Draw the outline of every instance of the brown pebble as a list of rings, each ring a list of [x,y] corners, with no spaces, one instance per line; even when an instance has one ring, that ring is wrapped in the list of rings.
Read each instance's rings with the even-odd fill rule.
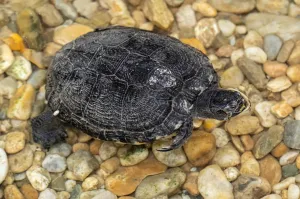
[[[239,137],[241,138],[240,139],[243,145],[245,150],[247,151],[252,150],[254,146],[254,142],[251,136],[249,135],[243,135]]]
[[[296,166],[299,170],[300,168],[300,156],[298,155],[296,159]]]
[[[100,166],[100,168],[104,170],[106,172],[110,174],[117,170],[119,168],[120,164],[120,162],[119,158],[115,157],[113,157],[103,162]]]
[[[233,51],[236,50],[236,47],[230,45],[226,45],[221,47],[217,50],[216,55],[219,57],[230,57]]]
[[[274,157],[279,158],[289,150],[289,148],[282,142],[280,142],[271,152],[271,153]]]
[[[289,40],[285,42],[284,43],[278,54],[277,58],[277,62],[278,61],[283,63],[287,61],[294,47],[294,45],[295,45],[293,40]]]
[[[296,64],[298,65],[293,65],[289,66],[289,68],[287,70],[287,75],[292,82],[300,82],[300,64]]]
[[[300,64],[300,40],[296,42],[295,46],[290,55],[288,61],[287,61],[289,65],[291,65]]]
[[[277,159],[270,155],[268,155],[259,161],[260,169],[260,176],[263,177],[268,180],[268,182],[272,185],[273,185],[279,182],[282,176],[281,167]]]
[[[17,131],[13,132],[11,132],[7,134],[5,145],[5,151],[10,154],[19,152],[20,151],[25,147],[25,133]]]
[[[22,184],[21,191],[25,197],[27,199],[38,199],[39,193],[38,195],[38,191],[33,188],[30,184],[24,184],[23,186]]]
[[[75,154],[76,151],[82,150],[89,151],[89,145],[86,143],[77,143],[73,145],[72,150]]]
[[[97,155],[99,154],[99,150],[101,146],[102,143],[104,143],[100,140],[95,140],[97,139],[93,140],[90,144],[90,151],[93,155]]]
[[[264,72],[269,76],[274,78],[285,75],[288,68],[289,67],[285,64],[279,62],[273,61],[266,61],[263,65]]]
[[[179,167],[184,171],[184,172],[189,173],[191,168],[194,167],[190,162],[187,162],[183,165]]]
[[[24,199],[24,196],[23,195],[16,186],[17,185],[9,185],[5,187],[4,192],[4,198],[7,199]]]
[[[187,178],[183,186],[183,189],[187,190],[188,193],[194,196],[200,195],[199,194],[199,192],[197,184],[199,173],[200,172],[192,172],[187,175]]]

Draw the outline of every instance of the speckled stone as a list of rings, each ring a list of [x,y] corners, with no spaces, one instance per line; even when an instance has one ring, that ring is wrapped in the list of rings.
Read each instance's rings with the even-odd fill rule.
[[[17,153],[9,155],[8,157],[9,167],[12,172],[16,173],[20,173],[25,171],[32,165],[33,161],[33,152],[29,145],[26,145],[24,149]]]
[[[299,172],[298,167],[297,169],[296,163],[292,163],[294,164],[290,164],[282,166],[282,177],[284,178],[293,177],[291,176],[296,176]]]
[[[294,149],[300,149],[300,143],[299,139],[300,133],[300,121],[298,120],[287,121],[285,125],[283,140],[286,146],[287,146]]]
[[[29,181],[34,188],[39,191],[42,191],[46,189],[50,183],[51,182],[51,178],[49,172],[45,169],[39,166],[35,165],[26,171],[26,174]]]
[[[272,34],[268,35],[267,34],[264,38],[264,50],[266,53],[269,61],[270,60],[275,60],[281,48],[283,43],[281,39],[276,35]]]

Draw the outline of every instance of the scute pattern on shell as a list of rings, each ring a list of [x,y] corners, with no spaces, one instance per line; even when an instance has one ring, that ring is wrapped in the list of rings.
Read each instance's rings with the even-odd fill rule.
[[[173,38],[133,28],[126,28],[117,26],[89,33],[64,46],[56,55],[48,72],[46,92],[46,98],[52,111],[59,110],[58,117],[65,122],[83,130],[92,136],[101,139],[125,142],[148,142],[169,134],[173,133],[178,123],[183,123],[190,114],[190,109],[198,94],[212,86],[217,86],[217,75],[209,63],[208,58],[199,51]]]

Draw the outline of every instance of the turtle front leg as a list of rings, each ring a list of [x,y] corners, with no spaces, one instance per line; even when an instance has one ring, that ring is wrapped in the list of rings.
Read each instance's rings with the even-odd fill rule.
[[[174,137],[172,143],[169,147],[165,147],[163,148],[157,150],[160,151],[164,152],[173,150],[178,148],[182,146],[190,136],[192,134],[193,122],[191,117],[187,119],[179,129],[177,135],[176,133],[175,139]]]
[[[36,142],[40,144],[46,149],[48,149],[51,145],[64,141],[67,136],[62,124],[59,119],[54,116],[52,112],[48,110],[44,112],[40,115],[32,119],[31,123],[32,129],[32,133],[34,142]]]

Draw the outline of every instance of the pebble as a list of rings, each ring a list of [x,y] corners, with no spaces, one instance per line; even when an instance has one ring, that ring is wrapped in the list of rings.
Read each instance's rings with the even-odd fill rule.
[[[287,75],[292,82],[300,82],[300,64],[296,64],[298,65],[293,65],[289,66],[286,73],[287,73]]]
[[[287,121],[285,125],[283,140],[285,145],[293,149],[300,149],[300,144],[299,140],[300,132],[300,121],[296,120],[290,120],[292,121]]]
[[[63,176],[57,176],[54,174],[55,175],[51,175],[53,176],[52,179],[50,187],[56,191],[62,191],[66,190],[65,185],[65,177]]]
[[[83,191],[88,191],[97,189],[99,182],[99,181],[96,177],[90,176],[92,177],[88,177],[83,181],[82,185]]]
[[[297,178],[293,177],[289,177],[285,179],[281,181],[281,182],[274,185],[273,186],[272,188],[273,192],[280,191],[281,191],[288,188],[290,185],[291,184],[295,184],[295,179]]]
[[[38,199],[39,194],[37,190],[34,189],[31,185],[26,183],[27,184],[23,184],[21,187],[21,191],[24,196],[26,196],[26,199]]]
[[[244,50],[242,49],[237,49],[239,50],[234,50],[231,55],[231,61],[233,65],[233,66],[237,66],[237,60],[242,57],[244,56]]]
[[[209,132],[210,132],[214,129],[218,127],[224,123],[225,122],[221,120],[211,119],[205,119],[203,125],[204,130],[208,131]]]
[[[247,27],[243,25],[237,25],[235,31],[236,33],[242,35],[247,33]]]
[[[262,177],[264,178],[272,185],[279,183],[281,179],[282,175],[281,167],[277,159],[270,155],[268,155],[263,158],[264,159],[259,160],[260,170],[260,177]]]
[[[117,171],[107,177],[105,181],[105,185],[106,189],[119,196],[128,195],[134,192],[139,184],[141,183],[144,178],[150,175],[154,175],[165,172],[167,168],[167,166],[163,164],[156,159],[152,153],[151,153],[146,160],[143,161],[133,166],[124,167],[120,167]],[[122,176],[121,178],[119,177]]]
[[[232,183],[234,192],[234,198],[237,199],[247,199],[260,198],[267,195],[271,193],[271,187],[268,181],[264,178],[252,175],[242,175],[238,177],[236,181]]]
[[[99,164],[97,159],[91,155],[91,153],[87,151],[81,150],[79,150],[70,155],[67,159],[67,166],[69,170],[73,172],[76,177],[81,181],[82,181],[91,173],[96,169],[99,168]]]
[[[60,25],[64,22],[63,18],[57,9],[51,4],[49,4],[47,3],[37,8],[36,11],[42,18],[42,21],[47,25],[50,27],[55,27]]]
[[[243,135],[239,137],[241,138],[240,139],[246,151],[249,151],[253,149],[254,145],[254,141],[250,135]]]
[[[66,167],[67,167],[66,162],[66,161],[65,157],[63,157],[57,154],[48,154],[45,158],[42,164],[43,168],[45,168],[47,171],[57,173],[65,171]]]
[[[45,84],[47,74],[47,70],[43,70],[37,69],[39,70],[34,71],[28,80],[27,83],[30,84],[36,89],[40,88],[41,86]]]
[[[50,147],[49,152],[49,153],[53,154],[57,154],[64,157],[68,157],[71,153],[72,148],[71,145],[70,145],[66,143],[60,143],[56,144]]]
[[[57,199],[57,195],[55,191],[52,189],[48,188],[46,189],[39,194],[39,198],[37,199]]]
[[[234,147],[231,143],[229,143],[223,147],[219,148],[216,153],[212,160],[212,163],[215,164],[219,165],[222,168],[232,167],[237,165],[240,164],[240,155],[239,153]]]
[[[53,41],[57,43],[57,44],[64,45],[74,40],[80,36],[92,31],[93,31],[93,29],[87,26],[79,24],[72,24],[72,25],[60,27],[56,28],[54,32]]]
[[[33,159],[33,152],[29,145],[26,145],[23,150],[22,150],[19,152],[14,154],[10,154],[8,157],[9,169],[14,173],[20,173],[25,171],[32,165]]]
[[[279,161],[280,165],[284,166],[285,165],[290,164],[294,162],[295,162],[296,159],[299,154],[299,151],[295,150],[291,150],[289,151],[280,157]]]
[[[176,19],[178,27],[181,31],[188,31],[192,30],[193,32],[193,29],[196,24],[196,18],[195,11],[193,10],[191,5],[187,4],[188,5],[184,5],[179,8],[176,14]]]
[[[100,140],[94,139],[96,140],[93,140],[90,144],[90,150],[91,154],[95,155],[99,155],[99,150],[103,142]]]
[[[231,67],[222,73],[220,81],[220,84],[222,88],[236,88],[240,86],[244,80],[244,76],[242,72],[238,67],[234,66],[232,67]]]
[[[34,165],[26,171],[26,174],[29,181],[35,190],[42,191],[46,189],[50,183],[51,182],[51,178],[49,172],[45,169],[39,166],[35,165]]]
[[[297,41],[294,48],[291,53],[287,62],[289,63],[287,64],[293,65],[300,64],[300,41]]]
[[[277,57],[277,61],[281,62],[283,63],[287,61],[293,49],[295,44],[293,40],[287,40],[289,41],[285,41],[282,46],[279,52]]]
[[[65,184],[66,191],[71,192],[72,192],[72,191],[76,185],[76,181],[74,180],[67,180],[66,179]]]
[[[212,18],[205,18],[200,20],[199,20],[195,27],[195,34],[196,38],[200,40],[204,45],[206,48],[210,47],[213,43],[218,33],[220,32],[218,27],[216,19]]]
[[[258,117],[247,115],[242,115],[240,116],[231,118],[225,125],[225,129],[232,135],[245,135],[257,132],[261,128]],[[245,125],[246,124],[248,125]]]
[[[220,11],[232,13],[240,14],[249,12],[255,8],[255,0],[233,0],[229,1],[225,0],[209,0],[208,3],[218,10]]]
[[[278,77],[283,76],[285,75],[288,68],[288,66],[286,64],[275,61],[266,61],[263,65],[264,72],[270,77],[274,78]]]
[[[106,160],[112,157],[117,154],[117,149],[113,143],[113,142],[106,141],[104,142],[103,142],[99,150],[99,154],[102,160]]]
[[[259,11],[262,12],[277,14],[287,15],[289,6],[289,1],[287,0],[278,0],[274,1],[270,0],[257,0],[256,6]]]
[[[280,102],[279,102],[272,106],[271,111],[277,118],[284,118],[286,117],[293,112],[293,108],[287,103],[284,101]]]
[[[264,157],[269,153],[273,150],[272,149],[282,141],[284,129],[283,127],[278,125],[274,125],[268,129],[268,131],[263,132],[263,133],[256,142],[254,147],[253,149],[253,153],[255,157],[255,158],[260,159]]]
[[[278,77],[274,79],[273,79],[267,83],[267,89],[273,92],[280,92],[287,89],[291,86],[292,86],[292,82],[290,80],[287,76],[282,76]]]
[[[224,172],[225,175],[228,181],[231,182],[237,179],[237,178],[240,174],[239,170],[235,167],[229,167],[225,169]]]
[[[295,110],[295,120],[300,120],[300,107],[297,107]]]
[[[184,144],[183,148],[186,155],[189,161],[195,166],[204,166],[209,163],[209,162],[214,156],[216,152],[216,141],[214,135],[201,131],[194,131],[189,140]]]
[[[1,162],[0,167],[0,184],[4,181],[7,175],[9,167],[8,158],[7,160],[7,155],[3,149],[1,147],[0,150],[0,164]]]
[[[264,63],[267,61],[267,55],[261,48],[253,46],[254,47],[249,47],[245,49],[245,54],[247,58],[256,62],[259,63],[263,64]]]
[[[255,107],[255,113],[258,117],[262,126],[267,128],[272,126],[276,124],[277,120],[275,116],[271,113],[271,107],[277,103],[273,101],[262,101],[264,102],[259,102]]]
[[[173,22],[174,21],[174,17],[172,13],[168,8],[167,4],[162,0],[146,0],[144,3],[143,7],[143,11],[145,15],[152,23],[160,28],[165,30],[169,28]]]
[[[89,145],[86,143],[77,143],[72,146],[72,151],[75,152],[81,150],[89,151]]]
[[[247,151],[241,155],[241,163],[240,174],[245,175],[252,175],[259,176],[260,174],[260,167],[258,162],[254,157],[252,153],[253,152]]]
[[[17,131],[15,132],[11,132],[7,134],[6,138],[5,147],[5,151],[9,154],[17,153],[18,152],[22,150],[25,146],[25,133]]]
[[[57,199],[69,199],[71,195],[69,195],[71,194],[65,191],[60,191],[62,192],[57,192]]]
[[[12,52],[7,44],[1,44],[0,47],[0,59],[2,60],[0,64],[0,74],[2,74],[11,66],[14,61],[14,56]]]
[[[288,177],[296,176],[299,172],[298,167],[297,169],[296,163],[292,163],[294,164],[290,164],[282,166],[282,176],[284,179]]]
[[[21,181],[25,179],[26,177],[26,172],[24,172],[20,173],[14,174],[14,180],[17,181]]]
[[[289,148],[282,142],[280,142],[272,151],[272,155],[277,158],[279,158],[289,150]]]
[[[166,2],[169,6],[173,7],[177,7],[181,5],[184,1],[185,0],[166,0]]]
[[[230,20],[226,20],[222,19],[218,21],[218,25],[220,30],[223,34],[226,38],[227,37],[231,36],[234,32],[236,27],[234,23],[233,24]]]
[[[251,83],[258,89],[265,89],[265,86],[268,80],[267,79],[260,65],[251,60],[246,57],[242,57],[237,60],[237,65],[250,82]]]
[[[197,184],[199,173],[200,172],[192,172],[188,174],[185,182],[182,188],[186,190],[187,190],[188,193],[194,196],[199,195],[199,192]]]
[[[235,48],[237,47],[235,47],[231,45],[227,44],[227,45],[222,46],[217,50],[215,54],[219,57],[231,57],[232,52],[237,49]]]
[[[201,170],[199,174],[198,181],[198,188],[201,195],[206,199],[214,199],[218,198],[227,199],[233,199],[233,188],[232,186],[221,169],[218,165],[210,165]]]
[[[117,196],[110,192],[106,190],[102,189],[98,190],[100,191],[91,199],[103,199],[101,198],[110,199],[117,199]],[[80,197],[81,199],[81,196]]]
[[[120,162],[122,166],[130,166],[135,165],[144,160],[148,157],[149,153],[149,150],[143,145],[134,145],[132,146],[127,146],[123,147],[118,150],[117,154],[120,159]],[[157,152],[156,149],[155,152]]]
[[[120,160],[116,157],[113,157],[103,162],[100,166],[100,168],[104,170],[106,173],[110,174],[117,170],[119,168],[120,164]]]
[[[288,190],[288,199],[298,199],[300,196],[300,190],[298,186],[294,184],[290,184],[292,185],[289,185]]]
[[[69,3],[64,1],[65,0],[56,0],[53,2],[56,8],[66,17],[70,19],[75,20],[77,17],[77,12],[75,8],[74,8],[72,4]]]
[[[250,30],[246,36],[245,37],[243,43],[244,48],[246,49],[250,47],[256,47],[263,48],[263,44],[264,42],[262,36],[257,32],[253,30]]]
[[[16,56],[14,61],[12,65],[6,70],[6,74],[18,80],[27,80],[31,74],[32,72],[31,63],[26,59],[22,56]]]
[[[0,80],[0,95],[8,99],[11,99],[13,96],[17,88],[17,82],[14,78],[7,76],[9,77],[3,78],[5,79]]]
[[[209,4],[205,2],[204,2],[200,1],[202,2],[194,2],[192,5],[192,7],[193,9],[201,14],[206,17],[215,17],[217,15],[217,11],[214,7]]]
[[[175,167],[180,166],[186,163],[187,162],[187,158],[181,146],[180,148],[171,151],[165,152],[161,152],[157,150],[160,149],[164,147],[170,146],[170,145],[172,141],[171,140],[169,141],[155,141],[152,146],[152,151],[156,158],[158,160],[169,167]]]
[[[23,195],[19,190],[16,185],[9,185],[5,187],[4,192],[4,198],[7,199],[24,199],[24,196]]]
[[[268,60],[275,60],[281,48],[283,43],[282,41],[277,35],[273,34],[268,34],[270,35],[265,35],[264,40],[264,51],[266,52]]]
[[[265,196],[262,198],[260,199],[282,199],[282,197],[280,195],[276,194],[272,194]]]
[[[32,105],[34,101],[35,95],[35,90],[32,85],[28,84],[26,84],[18,88],[13,97],[11,98],[7,112],[7,117],[11,119],[25,120],[29,119],[32,109]]]
[[[39,18],[35,11],[31,9],[27,8],[28,9],[24,9],[18,13],[16,22],[17,22],[18,29],[20,34],[25,41],[27,45],[28,48],[40,51],[42,50],[44,46],[44,42],[45,42],[42,34],[43,32],[43,28]]]
[[[226,145],[230,140],[229,134],[223,129],[221,128],[216,128],[210,133],[214,135],[216,142],[216,146],[218,147],[222,147]]]
[[[166,194],[168,195],[172,193],[177,189],[182,186],[186,179],[186,174],[179,168],[171,168],[164,172],[164,173],[152,176],[149,176],[142,181],[137,188],[135,194],[136,199],[151,199],[162,194]]]
[[[99,6],[97,2],[94,2],[90,0],[74,0],[73,3],[73,5],[79,14],[87,18],[89,18],[98,10],[98,6]]]

